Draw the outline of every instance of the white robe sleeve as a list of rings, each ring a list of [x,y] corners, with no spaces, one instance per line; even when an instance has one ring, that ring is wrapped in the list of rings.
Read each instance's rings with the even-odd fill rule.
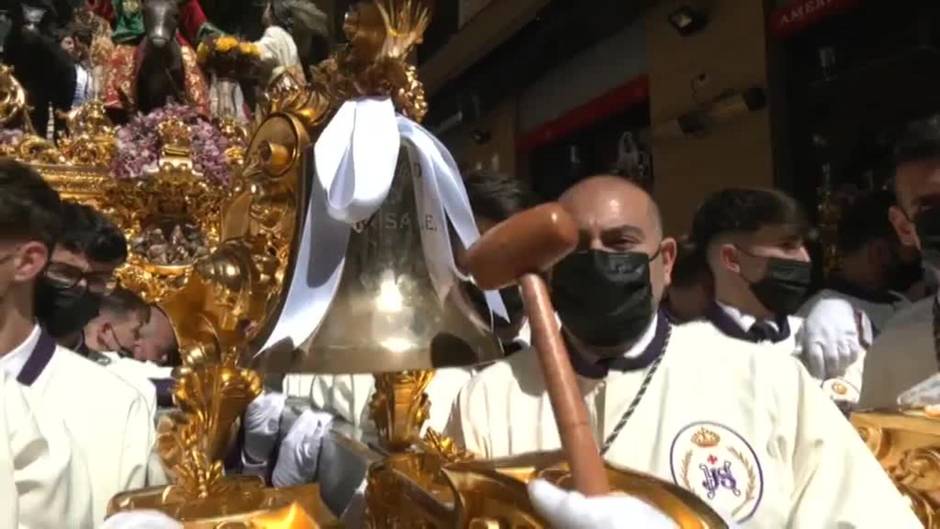
[[[143,397],[139,395],[129,405],[121,452],[120,483],[120,490],[131,490],[144,488],[147,484],[152,452],[155,444],[155,427],[153,417]]]
[[[879,529],[885,528],[912,529],[922,527],[912,510],[850,423],[845,420],[804,369],[799,366],[791,396],[781,395],[780,406],[796,406],[795,413],[780,415],[787,425],[780,424],[782,433],[776,444],[792,457],[794,503],[788,527],[810,528]]]
[[[80,457],[79,452],[75,450],[64,426],[51,420],[44,420],[45,425],[42,429],[34,419],[34,415],[23,396],[21,386],[4,375],[0,375],[0,520],[2,527],[17,528],[41,528],[66,526],[81,529],[90,529],[92,525],[91,498],[87,470]]]
[[[485,429],[488,424],[485,398],[470,399],[474,392],[474,382],[472,378],[459,392],[453,403],[450,416],[445,429],[445,435],[453,439],[456,444],[464,449],[485,459],[491,457],[486,435],[481,434],[481,428]],[[479,397],[485,397],[481,391]]]

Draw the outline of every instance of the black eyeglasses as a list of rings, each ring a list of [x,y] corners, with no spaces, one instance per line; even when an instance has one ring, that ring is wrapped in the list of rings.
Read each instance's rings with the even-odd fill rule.
[[[79,287],[83,287],[93,294],[104,295],[110,294],[119,285],[112,273],[100,272],[85,272],[74,266],[62,263],[51,262],[45,272],[45,278],[57,288],[67,290]]]

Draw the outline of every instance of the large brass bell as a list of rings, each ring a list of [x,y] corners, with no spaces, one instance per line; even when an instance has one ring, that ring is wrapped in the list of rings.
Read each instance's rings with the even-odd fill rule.
[[[407,149],[402,148],[389,195],[371,219],[351,228],[340,283],[328,311],[312,338],[291,352],[277,351],[271,356],[286,354],[290,359],[272,358],[261,361],[263,366],[277,366],[277,371],[345,374],[391,372],[459,366],[470,366],[501,358],[502,352],[499,343],[488,331],[471,319],[459,288],[453,288],[442,300],[437,294],[428,271],[421,239],[422,229],[438,229],[418,216],[415,194],[416,172]]]

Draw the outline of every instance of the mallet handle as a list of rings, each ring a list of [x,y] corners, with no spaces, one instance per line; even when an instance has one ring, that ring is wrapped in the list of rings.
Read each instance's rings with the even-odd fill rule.
[[[555,317],[548,289],[543,279],[536,274],[528,273],[520,276],[519,283],[532,333],[533,344],[537,353],[558,428],[563,449],[568,459],[575,487],[578,491],[587,496],[605,495],[610,491],[606,473],[589,420],[586,407]]]

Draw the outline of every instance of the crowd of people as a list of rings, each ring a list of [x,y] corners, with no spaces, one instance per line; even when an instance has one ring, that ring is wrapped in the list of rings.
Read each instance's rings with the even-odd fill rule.
[[[620,171],[584,179],[567,190],[558,200],[580,225],[580,247],[547,273],[555,308],[601,453],[611,465],[646,472],[690,489],[704,499],[734,527],[922,527],[920,521],[847,419],[859,408],[911,406],[925,409],[940,403],[936,334],[940,231],[940,117],[912,123],[897,142],[894,178],[882,189],[860,195],[842,211],[836,242],[840,263],[815,290],[809,244],[817,231],[799,202],[779,189],[727,188],[705,197],[686,233],[678,241],[664,233],[660,213],[646,183]],[[442,383],[428,387],[432,408],[429,426],[443,431],[468,451],[490,459],[560,449],[561,441],[516,287],[501,290],[510,321],[494,320],[493,327],[508,357],[491,365],[438,371]],[[366,376],[287,375],[282,392],[268,391],[248,407],[243,466],[279,487],[314,481],[320,466],[320,449],[333,421],[340,420],[368,427],[367,406],[373,387]],[[676,527],[673,522],[634,497],[587,498],[538,480],[529,487],[534,507],[556,527]],[[464,178],[480,232],[536,203],[517,178],[477,172]],[[290,417],[285,401],[292,396],[310,403],[299,418]],[[358,521],[363,503],[353,499],[343,516]],[[479,299],[471,283],[465,286],[468,298]]]
[[[85,205],[63,201],[35,171],[7,158],[0,161],[0,341],[0,375],[4,396],[0,418],[0,487],[2,527],[96,527],[105,517],[109,500],[118,492],[167,483],[161,464],[153,455],[157,403],[168,403],[172,367],[166,359],[177,358],[175,336],[165,315],[116,283],[114,272],[127,258],[127,244],[122,232],[104,215]]]

